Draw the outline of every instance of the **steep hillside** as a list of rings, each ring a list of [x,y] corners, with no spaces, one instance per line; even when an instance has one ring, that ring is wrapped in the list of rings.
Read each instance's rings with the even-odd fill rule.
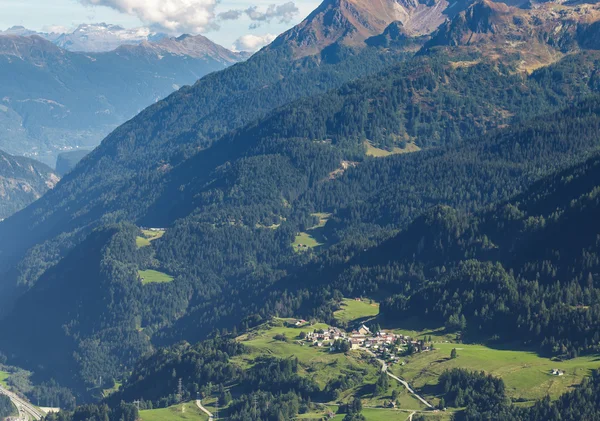
[[[63,214],[50,203],[65,202],[57,196],[39,207],[45,216],[35,218],[39,222],[54,219],[54,223],[39,225],[42,230],[26,238],[21,245],[6,251],[4,261],[0,263],[5,269],[15,263],[7,258],[9,254],[21,255],[37,242],[43,242],[71,229],[62,224],[85,226],[97,223],[99,214],[112,213],[122,206],[121,198],[130,197],[126,200],[134,206],[125,212],[134,211],[127,219],[140,219],[170,178],[170,172],[201,150],[209,147],[228,132],[252,122],[279,106],[299,98],[324,92],[357,77],[375,73],[407,57],[403,48],[395,49],[366,48],[357,50],[339,45],[323,51],[321,55],[295,60],[282,48],[274,50],[263,50],[247,61],[220,72],[206,76],[192,87],[187,87],[144,111],[137,117],[113,132],[86,160],[86,167],[66,178],[63,193],[75,198],[75,190],[88,198],[69,208],[81,216],[74,219],[71,215]],[[22,215],[23,221],[5,225],[7,231],[26,224],[30,216]],[[116,195],[105,204],[105,193],[110,190]],[[131,200],[132,196],[141,199],[135,206]]]
[[[21,213],[0,224],[2,310],[9,314],[4,321],[16,333],[1,346],[30,367],[43,359],[35,351],[19,356],[17,351],[29,343],[19,320],[32,321],[28,313],[46,296],[53,297],[51,307],[57,317],[40,322],[34,331],[59,335],[48,355],[65,354],[65,370],[46,366],[46,374],[76,385],[92,386],[99,376],[123,375],[142,351],[154,345],[201,339],[218,327],[232,327],[247,317],[302,313],[328,316],[339,292],[374,291],[389,278],[391,294],[417,289],[435,268],[412,266],[408,283],[404,272],[384,265],[382,271],[352,273],[353,257],[374,246],[438,203],[473,211],[517,194],[545,175],[581,161],[598,150],[598,110],[596,98],[564,112],[558,111],[599,92],[598,52],[573,52],[558,62],[527,75],[518,71],[518,63],[511,54],[490,57],[477,51],[465,58],[460,46],[442,46],[415,57],[406,52],[423,40],[409,37],[409,31],[394,18],[390,26],[378,9],[360,2],[360,13],[347,15],[351,2],[337,6],[328,0],[305,22],[247,61],[208,76],[151,107],[116,130],[51,192]],[[315,55],[298,54],[303,28],[311,27],[323,9],[339,13],[348,21],[359,15],[364,29],[356,39],[337,29],[338,20],[326,21],[333,37],[318,45]],[[89,290],[110,289],[103,297],[115,313],[113,317],[88,304],[88,290],[77,284],[88,269],[77,261],[85,255],[94,271]],[[150,242],[134,225],[162,228],[163,235]],[[419,151],[381,158],[367,157],[368,149],[390,154]],[[113,231],[99,243],[92,240],[109,225]],[[510,10],[505,6],[480,3],[486,9]],[[414,246],[401,263],[410,266]],[[115,264],[105,271],[96,267],[103,262]],[[314,249],[299,241],[309,238]],[[108,245],[122,254],[105,252]],[[123,356],[119,344],[128,349]]]
[[[272,266],[289,247],[297,231],[286,232],[290,224],[283,223],[274,233],[257,229],[259,249],[247,238],[240,240],[238,253],[227,253],[232,260],[225,270],[220,256],[232,247],[232,238],[248,234],[248,226],[256,223],[252,218],[274,208],[262,197],[262,206],[239,208],[237,227],[223,226],[217,230],[213,224],[228,214],[229,201],[221,202],[222,215],[214,207],[199,208],[194,214],[177,222],[157,246],[157,257],[172,270],[179,270],[203,259],[203,265],[229,280],[214,281],[228,288],[224,299],[218,303],[222,320],[238,320],[255,312],[264,317],[274,313],[293,317],[299,310],[306,318],[313,313],[323,317],[321,305],[327,306],[334,294],[332,290],[339,290],[344,296],[411,291],[430,275],[429,271],[422,273],[421,267],[443,266],[446,262],[471,256],[471,250],[457,251],[450,247],[463,230],[461,216],[447,219],[455,225],[446,226],[447,221],[423,218],[417,221],[397,240],[356,258],[350,258],[366,248],[372,247],[431,207],[443,204],[472,212],[498,200],[505,200],[520,192],[540,177],[581,161],[600,148],[597,138],[599,116],[597,99],[570,110],[541,117],[451,148],[367,161],[350,170],[333,182],[315,184],[294,203],[296,208],[330,214],[326,227],[310,231],[329,242],[329,248],[321,253],[300,255],[312,259],[299,259],[297,269],[265,273],[265,265]],[[202,331],[215,325],[214,299],[208,307],[199,299],[198,306],[161,335],[171,341],[181,337],[196,340],[202,338]],[[234,270],[244,255],[261,266],[261,272]],[[297,217],[298,229],[305,231],[316,224],[291,212],[283,214],[289,223]],[[287,249],[279,244],[288,235]],[[233,189],[241,193],[243,184],[239,183]],[[418,251],[429,248],[433,249],[426,254]],[[401,266],[415,264],[410,270]],[[576,266],[565,267],[566,273]],[[387,265],[390,260],[399,262]]]
[[[56,172],[62,177],[72,170],[84,157],[88,155],[92,151],[86,150],[74,150],[76,151],[64,152],[59,154],[57,158],[56,165]]]
[[[140,327],[148,336],[143,340],[164,343],[202,339],[217,326],[232,326],[255,313],[262,315],[326,314],[332,304],[333,288],[348,296],[382,290],[395,293],[418,289],[429,272],[422,274],[415,268],[407,281],[405,273],[394,265],[386,269],[390,253],[399,264],[414,260],[415,250],[434,248],[428,256],[419,254],[420,265],[442,265],[454,255],[442,252],[453,237],[451,224],[425,224],[433,238],[420,243],[424,230],[418,221],[398,240],[402,247],[384,244],[380,250],[347,260],[365,248],[378,244],[377,229],[355,219],[357,215],[385,226],[402,226],[435,202],[473,209],[520,191],[541,175],[585,158],[587,154],[598,150],[598,100],[581,104],[576,109],[543,117],[445,151],[435,151],[364,162],[333,183],[333,191],[323,190],[323,181],[341,157],[326,153],[331,146],[319,144],[309,147],[305,141],[288,141],[286,147],[265,140],[245,153],[245,158],[207,174],[208,186],[194,191],[205,200],[196,203],[190,198],[172,206],[176,209],[191,201],[194,212],[169,227],[163,237],[135,252],[135,228],[120,229],[115,265],[128,264],[128,271],[101,271],[101,276],[89,279],[94,285],[108,283],[131,289],[142,287],[140,294],[111,296],[112,306],[127,305],[118,311],[119,325],[108,318],[100,328],[92,323],[97,309],[92,306],[64,312],[86,297],[88,289],[69,288],[69,295],[59,282],[76,282],[75,272],[89,270],[75,258],[65,258],[53,269],[46,269],[39,253],[60,253],[80,241],[81,231],[47,249],[35,248],[24,262],[27,277],[41,276],[4,322],[19,330],[38,296],[48,297],[53,290],[58,294],[52,301],[58,318],[38,323],[36,337],[53,331],[55,325],[74,326],[51,345],[53,352],[86,355],[84,360],[65,361],[77,374],[72,378],[50,369],[47,373],[64,381],[92,383],[99,375],[120,375],[119,363],[129,366],[136,357],[120,355],[118,343],[124,340],[133,347]],[[316,222],[293,208],[335,213],[330,224],[321,229],[332,242],[343,241],[315,261],[312,253],[295,253],[291,246],[298,229],[310,228]],[[22,364],[30,365],[40,357],[35,353],[19,355],[13,351],[24,347],[23,339],[16,334],[1,345]],[[173,278],[174,282],[144,285],[128,273],[152,269]],[[89,241],[75,247],[68,257],[92,252]],[[203,162],[195,160],[192,168],[201,168],[216,158],[209,154]],[[104,348],[99,353],[93,339],[102,337]],[[356,194],[353,201],[347,191],[357,192],[370,189],[370,195]],[[374,197],[387,197],[385,207]],[[187,188],[203,182],[193,180]],[[384,281],[378,277],[388,271]],[[412,195],[402,193],[410,188]],[[277,148],[277,155],[268,152]]]
[[[42,196],[47,191],[55,187],[60,178],[49,167],[36,161],[26,158],[12,156],[4,152],[0,151],[0,219],[4,219],[25,207]]]
[[[122,47],[112,52],[93,54],[74,53],[64,50],[37,36],[24,37],[0,34],[0,77],[14,82],[0,87],[0,123],[0,147],[10,153],[29,156],[53,166],[59,152],[80,147],[94,148],[110,131],[148,106],[184,85],[191,84],[206,74],[226,67],[241,60],[239,56],[201,37],[184,37],[177,39],[165,39],[157,43],[146,42],[141,45]]]

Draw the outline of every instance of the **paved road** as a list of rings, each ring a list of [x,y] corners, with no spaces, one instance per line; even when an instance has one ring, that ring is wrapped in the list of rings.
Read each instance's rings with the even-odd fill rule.
[[[196,400],[196,404],[200,410],[201,410],[209,416],[209,420],[213,420],[213,414],[204,407],[202,406],[201,401],[202,400],[198,400],[200,399]]]
[[[429,408],[433,410],[434,407],[422,397],[415,392],[409,385],[407,382],[396,376],[391,373],[386,369],[386,372],[388,376],[396,380],[400,383],[404,385],[407,390],[416,398]]]
[[[28,402],[24,400],[17,395],[0,386],[0,393],[8,396],[19,411],[19,416],[23,419],[27,419],[40,420],[45,414],[41,411],[36,408]],[[25,417],[22,416],[25,415]]]
[[[432,405],[414,391],[407,382],[389,372],[388,370],[388,366],[386,362],[382,360],[377,358],[376,354],[369,350],[366,351],[375,358],[381,364],[382,368],[382,372],[384,372],[390,377],[394,379],[400,383],[416,398],[420,401],[426,406],[431,409],[434,409],[433,405]]]

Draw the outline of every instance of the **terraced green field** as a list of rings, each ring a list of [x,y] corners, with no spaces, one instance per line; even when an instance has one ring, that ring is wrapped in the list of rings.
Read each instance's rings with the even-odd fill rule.
[[[333,313],[337,321],[350,323],[359,320],[373,318],[379,314],[379,304],[368,299],[357,301],[354,299],[344,299],[341,305],[341,309]]]
[[[195,402],[191,401],[183,404],[172,406],[168,408],[164,408],[149,410],[144,410],[140,411],[140,420],[143,421],[207,421],[209,417],[196,406]]]
[[[143,285],[154,283],[166,283],[171,282],[175,279],[173,277],[165,273],[153,270],[137,270]]]
[[[508,396],[514,399],[522,399],[529,400],[540,399],[548,395],[552,398],[556,398],[581,382],[584,377],[590,374],[590,370],[600,368],[600,359],[596,356],[587,356],[561,362],[538,356],[535,352],[495,349],[480,345],[457,344],[447,343],[436,343],[434,351],[426,352],[407,358],[407,364],[403,366],[397,365],[392,368],[393,372],[407,380],[413,386],[421,390],[424,386],[437,384],[437,377],[442,374],[445,370],[457,367],[472,370],[481,370],[503,379],[505,383]],[[550,373],[554,367],[565,372],[564,376],[555,376]],[[452,348],[457,348],[459,357],[453,360],[449,358]]]

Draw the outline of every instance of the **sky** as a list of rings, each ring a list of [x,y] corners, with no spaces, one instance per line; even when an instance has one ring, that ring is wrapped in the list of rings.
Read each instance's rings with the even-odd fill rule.
[[[202,34],[219,44],[231,49],[256,49],[299,22],[318,6],[320,0],[0,0],[0,30],[17,25],[33,30],[62,32],[73,29],[81,23],[101,23],[117,24],[127,28],[150,27],[154,30],[177,35],[184,33]]]

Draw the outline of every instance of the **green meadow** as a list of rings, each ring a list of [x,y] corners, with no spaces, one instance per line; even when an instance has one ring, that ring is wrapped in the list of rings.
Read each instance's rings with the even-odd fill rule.
[[[419,147],[413,143],[408,143],[404,149],[395,147],[390,150],[381,149],[374,146],[368,141],[365,141],[366,153],[367,156],[379,158],[382,157],[387,157],[393,155],[410,153],[420,151]]]
[[[332,213],[314,213],[310,215],[319,218],[319,221],[317,225],[311,228],[312,229],[323,228],[331,217]]]
[[[413,411],[405,409],[375,408],[363,407],[362,413],[365,417],[367,421],[408,421],[412,414],[418,413],[424,416],[429,421],[450,421],[452,418],[452,412],[432,411]],[[332,413],[336,414],[331,420],[342,421],[346,414],[337,414],[338,409],[337,405],[327,405],[325,409],[318,410],[305,414],[300,415],[295,419],[304,421],[313,420],[322,420],[327,414]]]
[[[326,347],[321,348],[306,344],[302,345],[298,336],[302,331],[307,332],[329,327],[321,323],[301,328],[288,327],[281,325],[288,319],[277,319],[237,338],[237,340],[252,349],[250,353],[231,359],[244,369],[250,367],[259,356],[269,355],[281,358],[298,358],[300,366],[300,375],[313,379],[323,389],[329,380],[338,378],[342,374],[351,371],[361,371],[365,373],[364,384],[374,384],[380,372],[380,365],[372,360],[372,357],[362,352],[330,353]],[[360,392],[361,386],[342,392],[337,401],[349,401],[359,394],[364,406],[372,406],[378,410],[387,410],[387,412],[402,414],[402,412],[386,408],[390,401],[392,392],[395,388],[399,392],[398,399],[401,409],[414,410],[422,410],[426,408],[407,391],[402,385],[390,379],[390,387],[387,394],[383,396],[373,397],[371,392]],[[274,340],[274,335],[285,335],[288,341]]]
[[[314,237],[310,234],[306,232],[301,232],[295,237],[295,241],[292,245],[295,251],[301,251],[321,246],[324,244],[321,243]]]
[[[10,375],[10,373],[4,371],[0,371],[0,385],[6,388],[8,388],[6,381]]]
[[[234,357],[233,360],[243,367],[252,366],[256,358],[262,355],[270,355],[281,358],[288,358],[293,357],[298,358],[301,368],[300,374],[314,380],[323,388],[329,380],[336,378],[345,370],[367,370],[369,381],[375,382],[378,369],[375,365],[368,364],[369,358],[359,353],[352,353],[348,355],[337,353],[330,353],[327,348],[316,347],[300,341],[298,335],[303,331],[307,332],[317,329],[326,329],[327,325],[321,323],[301,328],[294,328],[281,326],[285,319],[275,319],[275,324],[267,324],[237,339],[252,350],[250,354]],[[274,335],[283,334],[288,338],[286,342],[274,339]]]
[[[171,282],[175,279],[173,277],[165,273],[153,270],[137,270],[143,285],[155,283],[166,283]]]
[[[208,416],[197,407],[194,400],[186,403],[172,406],[167,408],[163,408],[150,410],[144,410],[140,411],[140,420],[143,421],[208,421]]]
[[[397,365],[392,368],[393,372],[406,380],[414,387],[427,391],[426,386],[436,385],[438,376],[446,370],[454,368],[482,371],[504,379],[507,395],[515,400],[531,400],[540,399],[548,395],[552,398],[556,398],[581,382],[584,377],[589,375],[591,370],[600,368],[600,359],[596,356],[589,356],[563,361],[556,361],[542,357],[533,352],[513,350],[495,349],[481,345],[458,344],[448,343],[435,343],[435,350],[421,353],[407,358],[407,363],[403,366]],[[452,348],[457,348],[458,355],[457,359],[449,359]],[[565,372],[563,376],[552,375],[551,371],[556,368]]]
[[[396,364],[389,367],[390,371],[408,381],[410,385],[434,405],[439,402],[432,387],[437,385],[439,376],[448,369],[459,368],[489,373],[504,380],[508,397],[522,405],[549,395],[553,400],[576,386],[594,369],[600,369],[600,358],[593,356],[580,357],[572,360],[558,361],[542,357],[533,352],[521,350],[497,349],[482,345],[452,343],[454,336],[446,333],[443,329],[422,330],[417,326],[408,324],[414,329],[398,329],[393,331],[419,339],[432,338],[435,349],[406,357],[404,365]],[[299,333],[328,328],[325,324],[320,323],[299,328],[285,326],[285,322],[292,319],[275,319],[236,339],[250,348],[250,353],[232,359],[243,368],[251,367],[259,356],[270,355],[281,358],[298,358],[300,365],[300,375],[313,379],[323,389],[328,381],[350,371],[363,371],[365,378],[362,386],[344,391],[334,403],[347,402],[357,396],[361,398],[366,419],[370,421],[389,420],[406,420],[414,410],[425,415],[427,419],[444,421],[451,419],[451,412],[429,411],[400,384],[390,378],[390,388],[384,396],[374,396],[367,385],[375,383],[381,369],[369,355],[361,351],[353,351],[345,354],[330,353],[326,347],[316,347],[299,340]],[[358,301],[347,299],[335,316],[338,321],[351,321],[378,316],[378,305],[367,300]],[[324,409],[301,415],[298,419],[320,419],[329,411]],[[393,389],[398,391],[398,407],[393,409],[388,407]],[[564,376],[556,376],[551,373],[555,368],[564,372]],[[457,349],[458,357],[451,360],[450,355],[453,348]],[[285,335],[285,341],[275,339],[275,335]],[[344,415],[336,415],[335,419],[341,420]]]
[[[341,309],[335,312],[334,313],[334,318],[340,322],[352,323],[351,322],[362,319],[367,319],[375,317],[379,314],[379,304],[368,299],[358,301],[354,299],[344,299],[341,305]]]
[[[103,389],[103,396],[106,397],[107,397],[116,392],[119,390],[122,384],[121,382],[115,382],[115,386],[113,388],[109,389]]]
[[[151,245],[151,242],[162,237],[166,231],[164,231],[141,230],[142,235],[136,238],[136,244],[138,248],[146,247]]]

